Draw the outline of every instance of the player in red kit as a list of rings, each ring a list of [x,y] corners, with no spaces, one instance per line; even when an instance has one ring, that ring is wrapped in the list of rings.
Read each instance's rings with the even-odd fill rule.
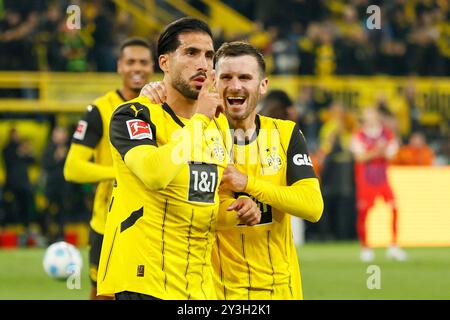
[[[374,204],[376,198],[381,196],[384,200],[391,208],[393,216],[392,223],[392,244],[387,253],[387,257],[401,261],[408,259],[406,253],[398,247],[397,240],[397,210],[393,193],[388,181],[387,174],[387,169],[389,161],[396,153],[398,149],[398,143],[394,133],[383,125],[381,116],[376,109],[368,108],[363,111],[361,128],[353,135],[351,146],[351,150],[355,158],[355,171],[357,206],[358,211],[357,224],[357,233],[362,245],[361,260],[365,262],[372,261],[375,257],[374,251],[368,247],[367,243],[366,224],[367,213]]]

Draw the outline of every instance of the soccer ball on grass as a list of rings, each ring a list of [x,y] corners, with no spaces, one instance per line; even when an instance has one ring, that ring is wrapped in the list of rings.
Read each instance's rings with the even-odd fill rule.
[[[71,275],[75,273],[80,273],[82,266],[82,258],[80,253],[78,249],[74,246],[64,241],[60,241],[52,244],[46,249],[45,254],[43,260],[43,266],[46,273],[51,277],[57,279],[67,279]]]

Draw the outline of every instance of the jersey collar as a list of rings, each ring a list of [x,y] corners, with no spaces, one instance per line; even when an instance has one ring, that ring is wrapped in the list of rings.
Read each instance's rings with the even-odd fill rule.
[[[116,92],[119,97],[123,100],[123,102],[127,101],[120,91],[121,90],[117,89]]]
[[[180,119],[170,107],[167,103],[164,102],[162,106],[164,110],[165,111],[169,114],[176,123],[182,128],[185,126],[183,122]]]
[[[256,128],[255,131],[252,136],[248,139],[247,138],[243,141],[238,141],[236,137],[233,137],[234,143],[234,144],[241,145],[247,145],[251,143],[256,140],[259,134],[260,128],[260,118],[258,114],[256,114],[255,121]],[[230,126],[231,128],[231,123]],[[232,127],[231,129],[233,129]]]

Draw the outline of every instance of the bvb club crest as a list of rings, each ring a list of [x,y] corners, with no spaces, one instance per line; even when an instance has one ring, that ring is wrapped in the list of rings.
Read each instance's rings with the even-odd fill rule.
[[[282,166],[282,160],[276,149],[277,148],[272,148],[272,151],[268,150],[268,153],[266,159],[266,163],[269,168],[276,172],[280,170]]]
[[[225,151],[222,145],[216,140],[212,145],[212,157],[216,159],[217,161],[222,162],[224,161],[225,157]]]

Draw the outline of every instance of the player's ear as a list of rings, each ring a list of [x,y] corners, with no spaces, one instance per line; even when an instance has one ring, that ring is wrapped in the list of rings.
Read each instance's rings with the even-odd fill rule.
[[[168,72],[169,68],[169,58],[167,54],[163,54],[159,56],[158,60],[160,69],[164,72]]]
[[[268,89],[268,78],[266,77],[262,79],[260,83],[260,93],[261,95],[265,95]]]

